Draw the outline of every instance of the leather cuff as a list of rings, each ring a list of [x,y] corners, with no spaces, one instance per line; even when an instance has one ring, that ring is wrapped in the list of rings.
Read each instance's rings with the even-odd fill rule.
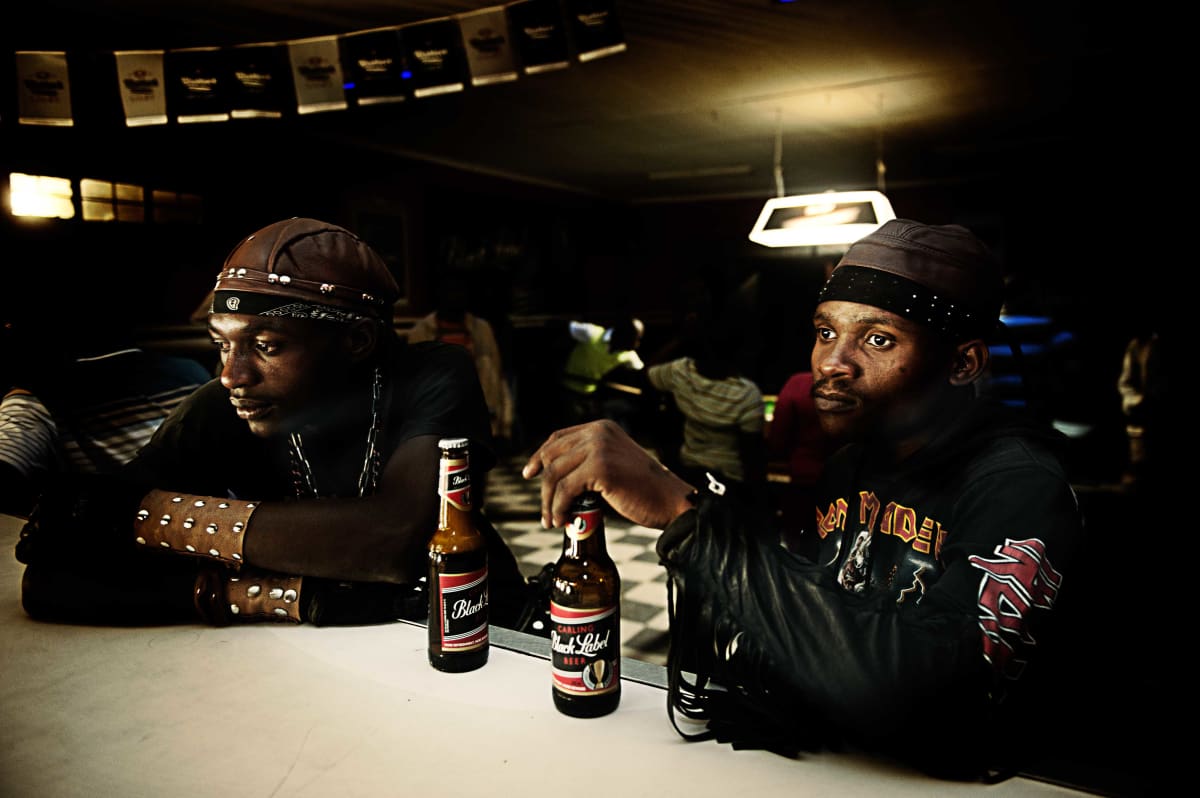
[[[134,525],[136,543],[148,547],[213,559],[227,564],[236,569],[241,567],[244,535],[257,503],[176,493],[155,489],[146,494],[141,500]]]
[[[202,620],[216,626],[267,620],[284,622],[301,623],[301,594],[303,577],[248,569],[235,575],[224,570],[206,569],[197,577],[195,589],[195,606]]]

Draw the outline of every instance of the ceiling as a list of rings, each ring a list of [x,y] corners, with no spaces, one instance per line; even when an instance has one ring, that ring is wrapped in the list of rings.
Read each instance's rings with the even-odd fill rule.
[[[376,150],[634,203],[880,187],[969,178],[976,172],[1002,170],[1035,152],[1058,151],[1079,137],[1104,86],[1118,37],[1094,5],[1071,2],[1026,3],[1009,0],[797,0],[788,4],[766,0],[616,0],[626,51],[551,72],[453,94],[412,100],[386,113],[334,112],[297,118],[310,132]],[[432,19],[498,5],[480,0],[385,2],[378,0],[110,0],[106,3],[41,0],[23,6],[21,20],[6,20],[0,41],[16,49],[116,50],[240,44],[338,34]]]

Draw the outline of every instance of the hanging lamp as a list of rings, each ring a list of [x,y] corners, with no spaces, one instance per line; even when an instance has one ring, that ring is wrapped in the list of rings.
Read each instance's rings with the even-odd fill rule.
[[[777,196],[767,200],[748,237],[752,242],[768,247],[819,246],[847,245],[872,232],[885,222],[897,217],[883,190],[829,191],[812,194],[785,196],[782,166],[782,112],[777,108],[777,122],[774,173]],[[877,179],[882,190],[884,170],[880,137],[876,162]]]

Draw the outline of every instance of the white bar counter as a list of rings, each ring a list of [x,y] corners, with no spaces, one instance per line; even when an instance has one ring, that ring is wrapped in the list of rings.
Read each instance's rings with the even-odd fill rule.
[[[877,795],[900,796],[977,795],[1032,796],[1079,795],[1076,791],[1020,777],[990,787],[943,782],[866,757],[823,753],[792,761],[763,751],[739,751],[715,742],[689,743],[680,738],[668,720],[663,688],[636,680],[638,672],[659,678],[663,669],[627,661],[621,706],[611,716],[584,720],[560,715],[552,705],[548,659],[508,648],[546,641],[497,630],[487,666],[472,673],[444,674],[428,666],[425,628],[407,623],[340,628],[262,624],[221,628],[193,625],[132,628],[107,628],[33,622],[19,604],[21,565],[12,554],[21,519],[0,517],[0,716],[0,797],[30,797],[345,796],[721,796]]]

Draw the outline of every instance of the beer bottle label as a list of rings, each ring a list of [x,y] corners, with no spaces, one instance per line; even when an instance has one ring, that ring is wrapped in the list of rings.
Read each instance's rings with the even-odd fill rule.
[[[438,491],[439,495],[457,508],[465,511],[470,509],[470,473],[467,459],[441,459],[439,486]]]
[[[476,649],[488,643],[488,598],[487,567],[467,573],[455,574],[438,574],[438,582],[442,649],[446,652],[462,651]]]
[[[619,681],[620,646],[619,639],[619,612],[616,606],[592,609],[569,608],[551,601],[551,620],[552,682],[555,689],[567,694],[579,696],[605,694],[617,688]]]
[[[576,541],[581,541],[591,537],[602,521],[602,509],[581,510],[576,512],[573,519],[567,526],[565,530],[568,537]]]

